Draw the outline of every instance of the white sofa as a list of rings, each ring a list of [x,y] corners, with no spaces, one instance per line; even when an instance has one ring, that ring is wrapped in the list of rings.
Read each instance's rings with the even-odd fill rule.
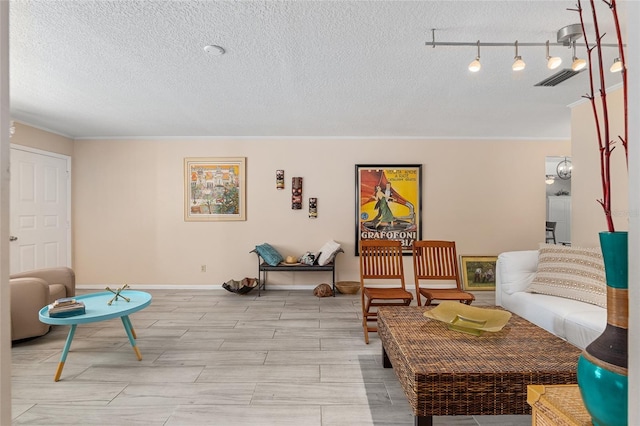
[[[531,293],[525,291],[534,278],[538,265],[538,251],[534,250],[505,252],[499,255],[496,268],[496,304],[533,323],[576,346],[583,349],[604,331],[607,320],[607,313],[605,308],[592,304],[557,296]]]

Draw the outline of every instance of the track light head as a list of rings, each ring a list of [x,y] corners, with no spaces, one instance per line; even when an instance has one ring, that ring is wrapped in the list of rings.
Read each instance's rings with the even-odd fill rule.
[[[521,56],[517,56],[513,59],[515,59],[514,63],[512,65],[512,70],[515,71],[519,71],[523,70],[526,66],[526,63],[522,60]]]
[[[516,41],[515,44],[515,53],[514,62],[512,65],[512,70],[515,71],[520,71],[524,69],[526,65],[525,63],[522,59],[520,55],[518,55],[518,41]]]
[[[480,42],[478,39],[477,44],[477,55],[474,61],[471,62],[468,67],[469,71],[473,72],[477,72],[480,71],[481,67],[480,58]]]
[[[579,71],[586,67],[586,60],[577,57],[576,54],[576,45],[574,41],[573,43],[573,54],[572,61],[573,59],[572,65],[571,67],[573,71]]]
[[[550,69],[555,69],[559,67],[563,60],[559,57],[551,57],[549,51],[549,42],[547,39],[546,46],[546,51],[547,67]]]
[[[572,70],[575,71],[579,71],[586,67],[586,60],[580,58],[574,57],[574,59],[572,65]]]
[[[612,72],[613,73],[622,71],[623,67],[623,65],[620,58],[616,58],[610,68],[610,72]]]

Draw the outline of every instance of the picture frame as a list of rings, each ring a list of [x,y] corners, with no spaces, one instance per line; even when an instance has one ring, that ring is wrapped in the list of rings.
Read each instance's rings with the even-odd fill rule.
[[[461,256],[462,282],[464,290],[472,291],[477,290],[495,290],[495,281],[497,256]]]
[[[402,242],[403,255],[411,255],[413,241],[422,239],[422,164],[355,164],[355,181],[356,185],[355,202],[355,242],[355,256],[359,255],[360,242],[364,240],[397,240]]]
[[[189,157],[184,159],[184,221],[246,221],[246,157],[204,157],[200,158]]]

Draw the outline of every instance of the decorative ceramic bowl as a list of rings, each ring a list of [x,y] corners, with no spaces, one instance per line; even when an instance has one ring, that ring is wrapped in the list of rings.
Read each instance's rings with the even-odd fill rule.
[[[354,281],[338,281],[340,282],[336,282],[336,287],[340,293],[345,294],[357,294],[360,289],[360,282]]]
[[[485,331],[492,332],[500,331],[507,323],[511,317],[511,313],[505,310],[474,307],[455,301],[443,301],[436,307],[424,313],[424,316],[433,319],[446,323],[449,329],[479,336]]]

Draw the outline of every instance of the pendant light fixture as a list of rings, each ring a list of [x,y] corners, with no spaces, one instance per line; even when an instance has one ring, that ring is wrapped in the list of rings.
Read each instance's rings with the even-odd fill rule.
[[[515,71],[520,71],[524,69],[526,65],[524,61],[522,60],[521,56],[518,55],[518,42],[516,39],[515,44],[515,53],[514,62],[512,65],[512,70]]]
[[[610,72],[612,72],[613,73],[622,71],[623,65],[619,57],[617,58],[616,58],[610,68]]]
[[[572,66],[572,70],[575,71],[579,71],[583,69],[586,65],[586,60],[578,58],[576,55],[576,44],[574,40],[573,45],[573,56],[572,61],[573,59]]]
[[[559,162],[556,168],[556,172],[559,178],[565,180],[571,179],[572,171],[572,162],[565,157],[563,161]]]
[[[480,56],[480,42],[478,39],[477,44],[477,55],[474,61],[471,62],[468,67],[469,71],[473,72],[477,72],[481,69]]]
[[[558,68],[561,64],[563,60],[559,57],[551,57],[549,51],[549,40],[547,40],[546,45],[546,51],[547,67],[550,69],[554,69]]]

